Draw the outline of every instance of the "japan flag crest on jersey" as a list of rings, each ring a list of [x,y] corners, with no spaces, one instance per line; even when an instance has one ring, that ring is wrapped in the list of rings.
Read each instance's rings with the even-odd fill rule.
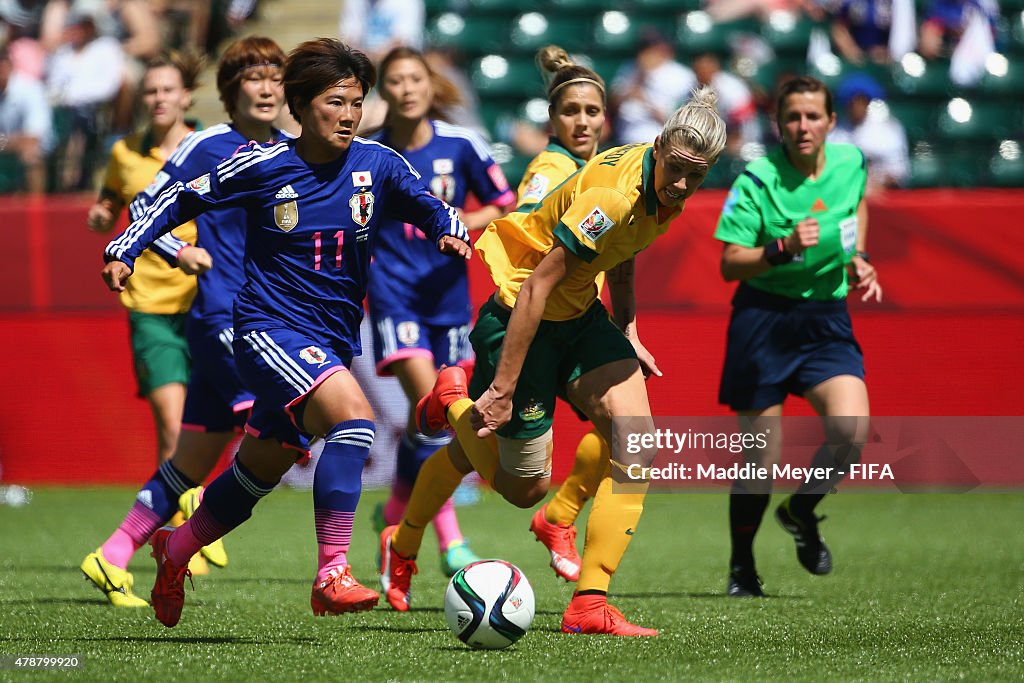
[[[367,190],[362,190],[352,195],[349,201],[353,221],[362,227],[365,227],[372,216],[374,203],[374,197],[372,193]]]

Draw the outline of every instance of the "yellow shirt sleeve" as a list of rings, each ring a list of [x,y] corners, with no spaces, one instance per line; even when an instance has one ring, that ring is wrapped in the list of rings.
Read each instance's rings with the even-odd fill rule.
[[[616,189],[604,187],[593,187],[585,190],[577,196],[562,218],[555,230],[555,236],[561,241],[576,255],[588,263],[592,261],[602,252],[605,245],[614,239],[615,229],[627,224],[633,211],[633,205],[626,196]]]
[[[539,202],[551,191],[577,170],[575,163],[564,155],[546,151],[538,155],[529,165],[517,190],[517,208],[531,207]]]
[[[124,186],[123,163],[126,147],[124,140],[120,139],[114,144],[111,151],[111,155],[106,168],[105,176],[102,188],[102,194],[126,204],[124,197]]]

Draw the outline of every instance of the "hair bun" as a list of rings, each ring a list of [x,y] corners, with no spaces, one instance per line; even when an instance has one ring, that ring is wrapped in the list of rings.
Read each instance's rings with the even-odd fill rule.
[[[576,63],[569,55],[564,48],[556,45],[549,45],[542,48],[537,52],[536,61],[541,70],[544,72],[545,80],[549,80],[560,70],[576,65]]]

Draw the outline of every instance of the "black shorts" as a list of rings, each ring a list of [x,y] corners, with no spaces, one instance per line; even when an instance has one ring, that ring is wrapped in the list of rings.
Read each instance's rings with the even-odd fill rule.
[[[809,389],[833,377],[849,374],[864,379],[863,354],[854,336],[845,300],[823,301],[794,299],[761,291],[742,283],[736,291],[727,336],[727,347],[719,394],[719,402],[728,405],[735,411],[760,409],[782,403],[788,394],[802,395]]]

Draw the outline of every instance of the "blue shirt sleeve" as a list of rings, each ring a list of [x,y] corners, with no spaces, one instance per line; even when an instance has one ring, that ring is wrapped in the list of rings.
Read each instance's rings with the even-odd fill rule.
[[[447,234],[470,244],[468,232],[455,209],[433,195],[413,168],[395,152],[388,150],[382,165],[388,176],[391,193],[385,212],[390,218],[417,226],[436,244]]]
[[[134,262],[141,252],[170,230],[214,208],[242,204],[250,196],[258,192],[261,185],[258,178],[259,168],[256,163],[261,155],[260,147],[225,160],[214,169],[185,182],[178,180],[169,185],[142,214],[138,219],[133,221],[124,232],[108,244],[104,252],[105,261],[121,260],[134,269]]]

